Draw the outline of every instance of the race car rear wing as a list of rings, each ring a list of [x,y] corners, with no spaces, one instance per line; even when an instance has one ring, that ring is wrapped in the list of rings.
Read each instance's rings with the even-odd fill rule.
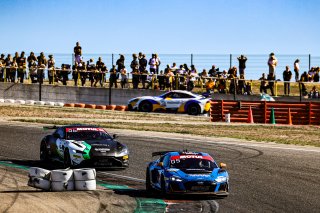
[[[164,151],[154,152],[152,153],[152,157],[156,156],[160,156],[164,155],[169,152],[178,152],[175,150],[173,151]]]
[[[44,126],[43,129],[46,130],[56,129],[59,128],[55,125],[51,126]]]

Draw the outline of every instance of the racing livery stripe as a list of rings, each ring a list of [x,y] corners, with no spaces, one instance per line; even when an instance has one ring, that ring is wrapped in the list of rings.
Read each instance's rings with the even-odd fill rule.
[[[85,142],[83,142],[83,146],[84,145],[87,147],[83,150],[84,154],[83,152],[83,158],[86,160],[90,159],[90,155],[91,145]]]
[[[171,160],[182,159],[190,159],[192,158],[197,159],[201,159],[213,161],[215,160],[210,156],[193,155],[176,155],[178,156],[173,156],[169,159]]]
[[[66,132],[71,132],[86,131],[100,131],[104,132],[104,129],[103,128],[99,128],[83,127],[74,127],[72,128],[66,128]]]

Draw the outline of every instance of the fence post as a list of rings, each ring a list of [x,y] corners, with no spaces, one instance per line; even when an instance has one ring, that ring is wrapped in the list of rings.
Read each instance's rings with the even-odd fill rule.
[[[234,76],[233,80],[234,86],[234,100],[236,100],[236,93],[237,87],[236,83],[236,79]]]
[[[264,122],[266,125],[267,121],[267,103],[268,102],[264,101]]]
[[[193,54],[191,54],[191,65],[193,65]]]
[[[110,78],[109,81],[109,105],[111,105],[111,99],[112,91],[110,82]]]
[[[311,67],[311,54],[309,54],[309,71]]]
[[[299,82],[299,90],[300,98],[300,102],[302,102],[302,93],[301,86],[301,82]]]
[[[278,91],[277,80],[275,80],[275,97],[278,97]]]
[[[233,67],[232,66],[232,54],[230,54],[230,67],[229,68]]]
[[[225,101],[221,100],[221,121],[223,121],[223,117],[224,107],[224,102]]]
[[[114,64],[114,54],[112,52],[112,67]]]
[[[311,110],[312,108],[310,100],[309,102],[308,106],[309,104],[309,108],[308,111],[309,109],[308,116],[308,124],[311,125]]]

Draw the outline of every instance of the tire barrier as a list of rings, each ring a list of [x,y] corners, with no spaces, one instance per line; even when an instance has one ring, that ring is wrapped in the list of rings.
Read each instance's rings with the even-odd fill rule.
[[[76,103],[74,106],[74,107],[85,108],[85,105],[87,104],[80,103]]]
[[[80,191],[87,191],[96,190],[96,173],[95,169],[86,168],[82,169],[76,169],[74,170],[70,169],[48,170],[36,167],[31,167],[29,170],[29,175],[28,186],[38,188],[47,191],[71,191],[75,190]]]
[[[34,105],[35,101],[33,100],[26,100],[26,104],[29,105]]]
[[[106,106],[104,105],[96,105],[96,109],[106,110]]]
[[[64,106],[64,103],[60,102],[55,102],[55,106],[62,107]]]
[[[15,103],[15,100],[11,99],[4,99],[4,103]]]
[[[125,110],[127,106],[121,105],[117,106],[116,106],[115,110],[118,111],[125,111]]]
[[[43,106],[45,105],[45,102],[43,101],[35,101],[35,103],[33,104]]]
[[[73,103],[65,103],[63,107],[74,107],[76,105]]]
[[[106,105],[106,110],[115,110],[116,106],[117,105]]]
[[[55,104],[55,102],[45,102],[45,105],[52,106],[56,105]]]
[[[4,99],[0,99],[0,103],[4,103]]]
[[[85,104],[85,108],[94,109],[96,108],[96,105],[94,104]]]
[[[16,100],[15,103],[24,105],[25,103],[26,105],[26,101],[22,100]]]

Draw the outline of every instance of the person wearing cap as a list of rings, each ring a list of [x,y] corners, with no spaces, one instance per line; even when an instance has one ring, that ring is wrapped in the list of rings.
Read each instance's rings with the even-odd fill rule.
[[[54,82],[54,76],[56,76],[55,69],[55,61],[53,57],[53,55],[49,55],[49,59],[47,63],[48,65],[48,74],[49,84],[53,84]]]
[[[27,62],[26,60],[25,53],[26,52],[22,51],[19,58],[18,59],[17,64],[18,62],[18,67],[19,67],[17,71],[18,71],[17,76],[21,84],[22,83],[23,83],[24,78],[26,71]]]
[[[275,69],[278,63],[277,59],[276,58],[274,53],[270,53],[268,62],[269,70],[269,74],[271,74],[275,73]]]
[[[134,54],[132,55],[133,59],[131,62],[130,66],[132,70],[131,75],[132,73],[132,79],[133,89],[138,89],[139,81],[140,77],[139,66],[139,62],[137,58],[137,56],[138,55]]]
[[[79,42],[76,42],[76,46],[74,48],[75,61],[76,63],[80,63],[80,61],[82,54],[82,47],[81,47]]]
[[[239,55],[241,56],[237,58],[239,63],[239,71],[240,75],[243,74],[243,76],[245,71],[246,65],[247,57],[243,56],[245,55]]]
[[[142,52],[140,57],[140,52],[139,55],[139,71],[141,76],[140,77],[142,84],[144,90],[146,87],[146,82],[148,74],[147,67],[148,62],[145,57],[145,54],[142,54]]]

